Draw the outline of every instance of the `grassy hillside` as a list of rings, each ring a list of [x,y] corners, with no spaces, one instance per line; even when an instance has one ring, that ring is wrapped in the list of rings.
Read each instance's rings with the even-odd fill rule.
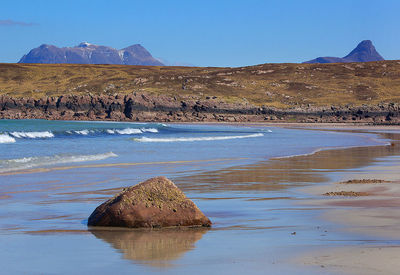
[[[101,65],[56,64],[0,64],[0,95],[6,94],[13,97],[26,97],[39,98],[45,96],[56,96],[70,94],[123,94],[137,92],[156,94],[167,94],[178,98],[189,95],[195,95],[199,98],[216,97],[227,102],[247,102],[260,106],[264,105],[282,108],[303,106],[309,104],[313,106],[377,104],[383,102],[400,102],[400,61],[381,61],[379,62],[335,64],[265,64],[254,66],[234,68],[190,67],[168,67]]]

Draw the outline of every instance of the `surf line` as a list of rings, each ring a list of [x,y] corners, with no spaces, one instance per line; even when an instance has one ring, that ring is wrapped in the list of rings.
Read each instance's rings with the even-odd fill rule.
[[[130,166],[153,165],[178,164],[198,163],[209,162],[219,162],[226,161],[245,160],[251,158],[221,158],[219,159],[197,160],[192,160],[170,161],[148,162],[124,163],[119,163],[97,164],[86,165],[66,166],[53,167],[45,168],[41,168],[29,169],[17,171],[0,173],[0,176],[5,176],[22,174],[41,173],[74,169],[85,168],[94,168],[115,167]]]

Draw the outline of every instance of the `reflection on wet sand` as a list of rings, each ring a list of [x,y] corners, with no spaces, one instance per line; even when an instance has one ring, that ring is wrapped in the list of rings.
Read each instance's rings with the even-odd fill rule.
[[[187,251],[194,249],[196,242],[202,238],[203,234],[207,232],[207,229],[193,228],[187,228],[185,229],[171,229],[151,230],[105,229],[90,229],[91,233],[98,238],[110,244],[116,249],[122,252],[125,258],[139,263],[146,264],[157,267],[165,267],[171,265],[170,261],[176,260],[182,257]]]
[[[191,176],[174,179],[183,190],[199,191],[203,192],[222,191],[244,191],[249,190],[270,191],[281,190],[290,187],[307,185],[305,184],[323,182],[328,180],[324,174],[319,172],[326,172],[339,171],[345,169],[353,169],[369,165],[378,158],[397,155],[400,155],[400,134],[384,133],[381,137],[394,140],[391,145],[364,147],[357,147],[345,149],[325,150],[317,152],[311,155],[297,156],[287,158],[273,159],[249,165],[237,167],[232,167],[216,171],[207,172]]]
[[[0,176],[6,176],[24,174],[41,173],[45,173],[53,171],[62,171],[74,169],[91,168],[96,168],[119,167],[129,167],[136,166],[159,165],[168,165],[173,164],[178,165],[194,163],[218,162],[222,162],[248,159],[246,158],[218,158],[220,159],[196,160],[167,161],[145,162],[119,163],[91,164],[83,165],[63,166],[45,167],[19,170],[15,171],[10,171],[0,172]]]

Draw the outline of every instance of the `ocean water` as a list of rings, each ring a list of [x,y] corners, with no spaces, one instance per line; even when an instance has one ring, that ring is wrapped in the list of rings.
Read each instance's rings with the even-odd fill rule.
[[[235,159],[239,163],[254,162],[275,157],[283,157],[311,153],[318,149],[378,144],[375,140],[353,135],[328,132],[315,132],[267,127],[246,127],[201,125],[192,125],[129,123],[53,121],[35,120],[2,120],[0,124],[0,173],[15,171],[38,167],[52,167],[60,165],[83,163],[87,164],[118,163],[190,161],[216,159]],[[225,164],[216,164],[217,168]]]
[[[337,171],[349,167],[360,167],[377,157],[386,156],[387,141],[372,133],[355,133],[254,126],[95,122],[49,121],[39,120],[0,120],[0,242],[4,248],[0,254],[0,261],[4,274],[85,274],[90,273],[105,274],[118,268],[118,274],[163,272],[172,274],[192,272],[208,273],[212,270],[222,273],[238,273],[245,271],[262,274],[267,269],[288,273],[300,270],[284,261],[282,255],[289,255],[310,245],[320,245],[321,240],[312,238],[316,231],[315,220],[321,209],[310,211],[295,206],[294,201],[303,199],[305,195],[297,192],[297,187],[329,180],[320,171],[328,168]],[[170,177],[210,218],[215,225],[209,230],[169,230],[165,231],[111,230],[92,230],[86,226],[87,218],[98,205],[125,187],[133,185],[151,177],[162,175]],[[373,146],[377,149],[360,160],[343,148],[359,147]],[[313,153],[328,149],[335,153],[330,157],[312,159]],[[304,235],[294,240],[293,231],[303,229]],[[330,165],[318,167],[328,160]],[[309,269],[300,273],[309,274]]]

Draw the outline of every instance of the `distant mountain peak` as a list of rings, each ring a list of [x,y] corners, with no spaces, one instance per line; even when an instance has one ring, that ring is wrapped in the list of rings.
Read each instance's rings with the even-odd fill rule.
[[[32,49],[29,53],[25,55],[20,59],[19,63],[63,63],[86,64],[108,64],[131,65],[146,65],[161,66],[165,65],[153,57],[144,47],[139,44],[135,44],[120,50],[115,49],[107,46],[101,46],[89,43],[90,42],[83,42],[74,47],[64,47],[60,48],[53,45],[43,44],[37,48]]]
[[[303,63],[337,63],[360,62],[381,61],[385,59],[378,53],[373,44],[371,40],[362,40],[357,46],[357,47],[352,50],[349,54],[342,58],[336,57],[319,57],[315,59],[307,61]]]
[[[96,46],[96,45],[86,42],[82,42],[76,47],[79,47],[84,48],[92,46]]]
[[[40,48],[44,48],[55,47],[55,46],[47,44],[43,44],[38,47]]]
[[[364,40],[357,45],[357,47],[346,56],[345,55],[344,59],[354,60],[354,62],[360,62],[377,61],[385,60],[384,59],[376,50],[371,40]]]

